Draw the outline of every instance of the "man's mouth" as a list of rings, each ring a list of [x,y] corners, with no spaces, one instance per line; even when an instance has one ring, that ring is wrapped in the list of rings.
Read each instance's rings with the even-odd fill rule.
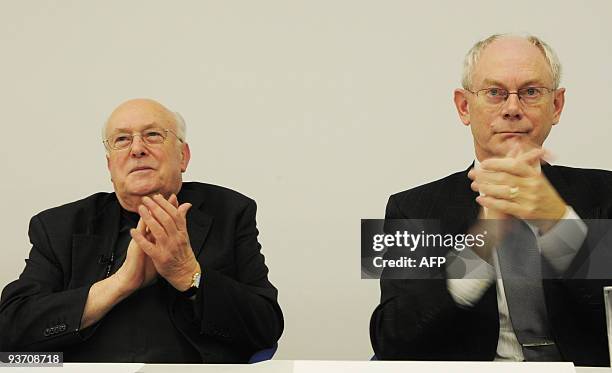
[[[145,171],[152,170],[154,169],[152,167],[144,166],[139,166],[134,168],[129,172],[132,173]]]
[[[512,135],[517,136],[526,135],[530,132],[526,131],[502,131],[495,133],[499,135],[514,136]]]

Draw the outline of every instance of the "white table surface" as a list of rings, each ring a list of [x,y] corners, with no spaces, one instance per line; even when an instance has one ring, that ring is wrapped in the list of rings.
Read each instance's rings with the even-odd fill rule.
[[[169,372],[192,373],[256,373],[260,372],[275,373],[406,373],[514,373],[612,373],[612,368],[574,367],[569,363],[506,363],[484,362],[426,362],[404,361],[332,361],[310,360],[272,360],[255,364],[237,364],[229,365],[207,364],[152,364],[98,363],[94,364],[78,363],[65,363],[63,367],[24,367],[20,368],[12,367],[0,367],[0,372],[12,373],[42,371],[54,372],[95,373],[165,373]]]

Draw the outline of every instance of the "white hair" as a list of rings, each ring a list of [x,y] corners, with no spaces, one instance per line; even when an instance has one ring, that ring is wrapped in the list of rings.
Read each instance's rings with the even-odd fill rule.
[[[465,57],[462,76],[462,85],[465,90],[473,89],[472,84],[472,77],[474,68],[478,61],[483,50],[493,42],[499,39],[507,37],[519,37],[526,40],[538,48],[544,56],[550,68],[553,81],[553,89],[557,89],[559,86],[561,78],[561,64],[554,50],[546,43],[541,39],[533,35],[507,34],[495,34],[477,42],[468,52]]]
[[[176,125],[176,136],[179,138],[180,142],[178,143],[180,148],[180,144],[185,143],[186,139],[186,123],[184,119],[180,113],[171,111],[174,121]],[[103,125],[101,129],[101,137],[103,142],[105,142],[107,138],[107,133],[106,133],[108,125],[108,119]],[[108,148],[105,143],[105,148],[107,153],[110,152]]]
[[[184,119],[180,113],[178,112],[172,112],[176,125],[176,131],[177,137],[183,142],[187,141],[186,140],[186,123]]]

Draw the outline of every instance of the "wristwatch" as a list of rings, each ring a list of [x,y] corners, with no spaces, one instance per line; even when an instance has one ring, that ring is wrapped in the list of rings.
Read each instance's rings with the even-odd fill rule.
[[[193,274],[192,279],[191,286],[186,290],[180,293],[184,296],[191,299],[195,299],[195,297],[200,286],[201,274],[200,272],[197,272]]]

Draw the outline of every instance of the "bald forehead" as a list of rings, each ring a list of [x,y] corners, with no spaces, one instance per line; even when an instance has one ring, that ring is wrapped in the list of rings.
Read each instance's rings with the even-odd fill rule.
[[[174,116],[168,109],[161,104],[153,100],[147,99],[133,99],[125,102],[118,106],[110,115],[106,123],[106,132],[109,133],[119,130],[132,129],[138,130],[152,125],[156,125],[176,130],[176,124]]]
[[[515,82],[520,85],[523,82],[538,82],[547,86],[552,84],[552,72],[544,54],[540,49],[529,41],[523,38],[522,37],[503,37],[486,46],[482,52],[479,60],[474,69],[474,82],[482,81],[485,79],[498,81],[503,77],[512,77]]]
[[[545,57],[541,50],[527,39],[519,37],[508,36],[506,37],[502,37],[492,42],[483,50],[481,59],[485,57],[485,55],[499,56],[501,55],[518,57],[523,56],[532,59],[538,59],[545,63],[546,63]]]

